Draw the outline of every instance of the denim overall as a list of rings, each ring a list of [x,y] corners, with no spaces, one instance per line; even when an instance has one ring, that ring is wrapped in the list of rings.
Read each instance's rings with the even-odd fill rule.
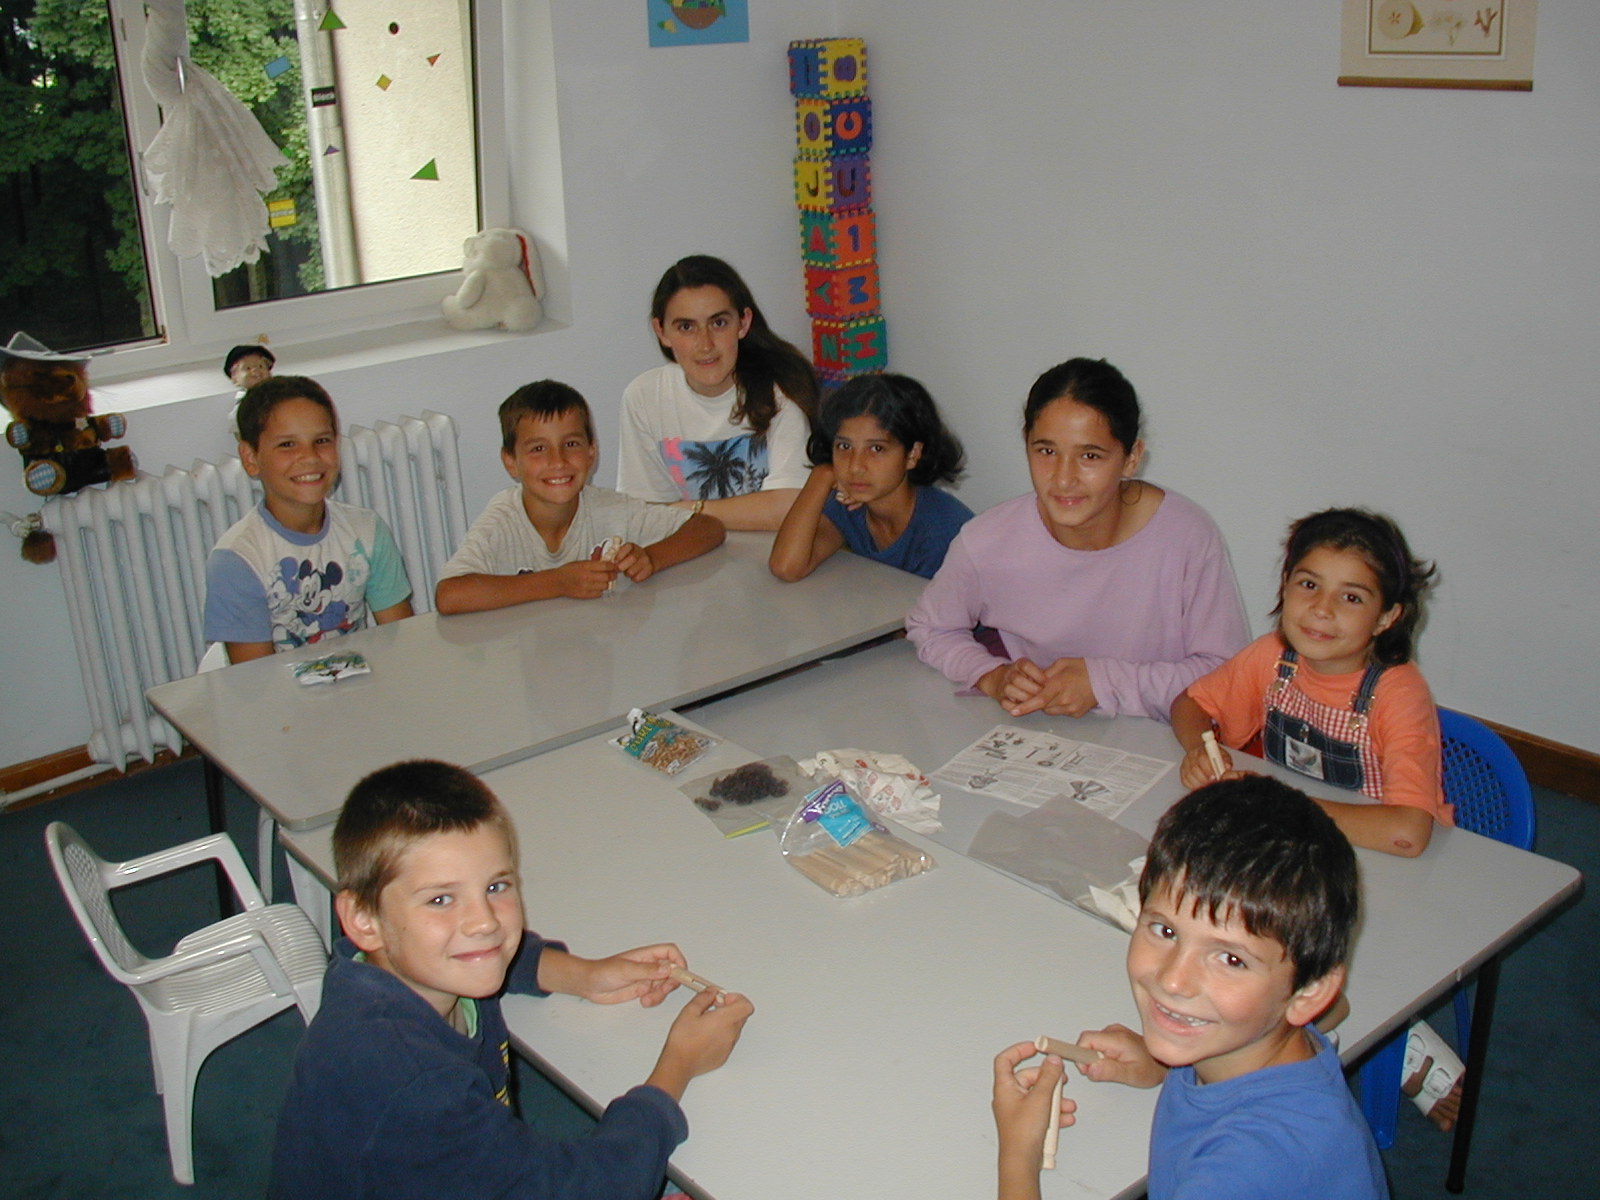
[[[1276,677],[1266,695],[1263,743],[1266,757],[1299,773],[1345,789],[1359,791],[1375,799],[1382,799],[1382,778],[1366,719],[1384,666],[1368,666],[1348,708],[1337,708],[1314,701],[1292,683],[1298,667],[1298,654],[1287,647],[1278,660]]]

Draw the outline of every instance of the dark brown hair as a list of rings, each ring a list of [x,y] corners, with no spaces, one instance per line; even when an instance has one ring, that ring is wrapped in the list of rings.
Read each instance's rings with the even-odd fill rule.
[[[740,343],[734,375],[739,393],[729,419],[732,424],[747,423],[755,436],[763,439],[778,409],[776,391],[780,390],[804,413],[809,427],[815,416],[819,387],[814,369],[803,353],[772,331],[744,281],[729,263],[710,255],[691,255],[677,261],[660,279],[652,296],[651,317],[664,325],[666,305],[680,290],[710,286],[723,290],[737,314],[752,313],[750,328]],[[661,344],[662,354],[670,361],[676,361],[670,348]]]
[[[1294,989],[1299,990],[1347,961],[1360,913],[1358,866],[1351,844],[1332,820],[1304,793],[1272,777],[1251,775],[1206,785],[1189,794],[1162,817],[1150,846],[1139,886],[1141,902],[1165,885],[1197,915],[1203,906],[1213,921],[1237,915],[1249,933],[1280,942],[1294,968]]]

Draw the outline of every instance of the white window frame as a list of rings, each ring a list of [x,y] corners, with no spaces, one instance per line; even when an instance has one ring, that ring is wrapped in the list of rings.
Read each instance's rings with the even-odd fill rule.
[[[438,319],[440,298],[451,290],[451,270],[309,295],[219,309],[213,303],[212,283],[199,259],[179,260],[166,243],[171,206],[154,204],[143,178],[141,154],[159,127],[159,109],[142,80],[140,64],[145,41],[145,20],[142,0],[109,0],[128,136],[134,162],[135,189],[157,328],[156,338],[124,344],[95,355],[96,378],[112,379],[190,364],[220,356],[220,348],[269,335],[274,346],[321,340],[328,337]],[[511,203],[507,154],[504,58],[504,0],[472,0],[478,186],[481,228],[510,225]]]

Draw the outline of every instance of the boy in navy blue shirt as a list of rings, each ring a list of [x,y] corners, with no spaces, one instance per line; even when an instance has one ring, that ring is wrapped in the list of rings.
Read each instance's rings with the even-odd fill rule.
[[[325,981],[321,1008],[302,1042],[277,1130],[270,1195],[275,1198],[333,1197],[378,1200],[466,1195],[503,1198],[652,1200],[661,1190],[668,1155],[688,1134],[678,1102],[691,1079],[724,1063],[753,1008],[743,996],[706,990],[685,1004],[647,1081],[610,1103],[594,1131],[578,1139],[553,1139],[521,1121],[509,1105],[509,1037],[497,997],[505,989],[540,995],[563,991],[599,1003],[660,1004],[675,986],[668,972],[686,965],[678,947],[662,943],[591,961],[524,931],[515,839],[506,811],[483,783],[461,767],[418,760],[381,769],[356,784],[341,813],[333,838],[339,889],[336,905],[344,931]]]

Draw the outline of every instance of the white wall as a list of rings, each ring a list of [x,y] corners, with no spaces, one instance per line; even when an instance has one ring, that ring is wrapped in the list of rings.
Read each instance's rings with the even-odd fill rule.
[[[619,392],[636,372],[660,362],[645,324],[649,290],[665,266],[684,252],[719,252],[740,267],[778,329],[806,341],[790,174],[792,116],[783,51],[789,38],[858,33],[868,38],[877,141],[874,182],[892,366],[925,379],[967,442],[972,469],[962,494],[979,508],[1027,487],[1016,426],[1026,387],[1041,369],[1074,353],[1108,357],[1126,370],[1148,405],[1149,476],[1205,503],[1226,532],[1253,616],[1270,608],[1276,548],[1288,519],[1329,503],[1366,503],[1391,511],[1443,572],[1421,658],[1441,702],[1598,752],[1600,732],[1588,706],[1600,643],[1578,600],[1599,593],[1594,460],[1600,453],[1600,124],[1600,7],[1544,2],[1533,94],[1337,89],[1338,7],[1252,2],[1207,9],[1203,22],[1169,0],[1019,0],[974,22],[966,4],[792,0],[753,6],[751,44],[649,51],[636,7],[574,4],[508,4],[516,219],[536,232],[566,329],[398,363],[356,363],[320,372],[351,423],[434,407],[459,418],[472,508],[500,484],[492,409],[517,384],[548,375],[574,383],[594,402],[609,480]],[[83,743],[88,725],[55,572],[0,555],[10,634],[0,646],[0,765]],[[147,469],[227,453],[224,394],[136,414],[129,439]],[[561,161],[535,161],[535,99],[551,86],[520,52],[554,36]],[[33,508],[11,454],[0,458],[0,508]],[[538,218],[532,198],[559,186],[566,222]]]
[[[1290,519],[1328,504],[1361,503],[1389,511],[1442,572],[1420,656],[1439,701],[1589,750],[1600,750],[1594,705],[1600,633],[1581,605],[1600,594],[1600,224],[1600,6],[1570,0],[1541,3],[1533,93],[1337,88],[1339,5],[1191,5],[1162,0],[1040,0],[988,9],[978,26],[951,0],[899,5],[841,0],[839,30],[868,38],[875,122],[874,186],[892,366],[923,378],[957,420],[975,466],[966,493],[977,508],[1027,487],[1016,426],[1026,388],[1042,368],[1072,355],[1104,356],[1125,369],[1147,405],[1148,475],[1201,501],[1223,526],[1257,628],[1272,605],[1277,549]]]

